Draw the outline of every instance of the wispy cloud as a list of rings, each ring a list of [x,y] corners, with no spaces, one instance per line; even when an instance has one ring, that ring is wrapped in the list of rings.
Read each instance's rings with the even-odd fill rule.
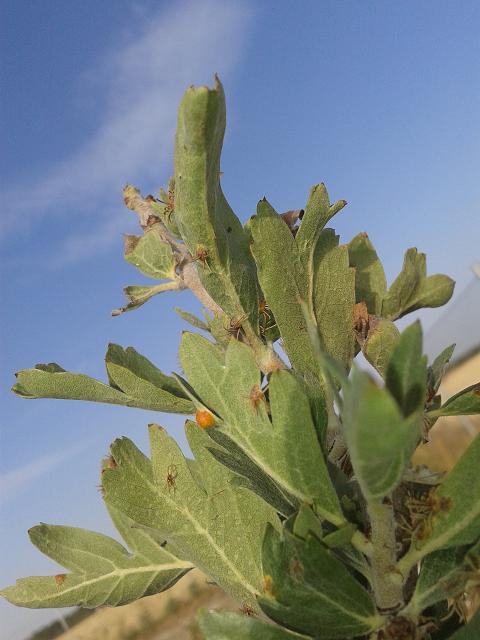
[[[15,497],[21,492],[28,487],[31,482],[44,475],[81,453],[92,445],[93,440],[88,441],[84,441],[69,448],[43,456],[27,464],[0,475],[0,505]]]
[[[193,0],[173,3],[172,7],[154,15],[135,12],[129,27],[119,37],[120,45],[105,54],[92,69],[86,70],[81,79],[82,88],[100,107],[94,114],[98,122],[93,134],[64,160],[50,166],[28,190],[18,184],[1,195],[4,208],[2,227],[3,234],[32,226],[49,216],[70,215],[69,222],[82,213],[81,230],[71,224],[61,255],[67,264],[107,248],[120,225],[115,216],[121,219],[120,190],[127,181],[135,182],[145,189],[156,189],[167,176],[171,161],[177,102],[187,85],[212,81],[214,71],[224,76],[234,68],[242,52],[250,16],[249,5],[231,0]],[[81,250],[81,243],[75,237],[77,230],[87,238],[88,251]],[[85,216],[88,216],[88,233],[85,235]]]

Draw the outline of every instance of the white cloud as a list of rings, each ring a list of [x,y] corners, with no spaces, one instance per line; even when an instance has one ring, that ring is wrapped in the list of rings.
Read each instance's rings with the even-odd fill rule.
[[[115,49],[107,52],[94,68],[86,71],[81,77],[82,90],[91,92],[90,99],[97,102],[100,113],[92,110],[98,120],[97,128],[84,144],[63,161],[49,167],[42,176],[26,190],[24,184],[15,186],[1,196],[4,207],[2,230],[4,234],[34,225],[49,216],[69,216],[69,236],[61,252],[67,264],[107,248],[122,219],[121,189],[127,181],[136,183],[145,189],[156,189],[168,176],[168,169],[172,162],[176,109],[183,90],[192,83],[212,82],[214,71],[224,76],[235,66],[241,53],[250,15],[248,5],[230,0],[194,0],[173,3],[170,9],[153,15],[136,12],[132,27],[119,35]],[[89,251],[82,251],[76,236],[75,218],[88,216]],[[85,237],[85,219],[80,232]]]
[[[28,487],[31,482],[44,475],[78,455],[91,446],[94,440],[84,441],[67,449],[43,456],[27,464],[0,475],[0,503],[6,502]]]

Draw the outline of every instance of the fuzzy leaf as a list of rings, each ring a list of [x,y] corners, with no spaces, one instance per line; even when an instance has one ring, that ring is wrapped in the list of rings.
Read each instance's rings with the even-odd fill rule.
[[[278,486],[302,502],[315,503],[318,512],[338,527],[345,522],[336,494],[330,480],[323,455],[312,420],[309,401],[302,391],[302,387],[293,374],[285,370],[274,372],[269,380],[269,399],[272,421],[268,415],[266,403],[262,401],[257,405],[252,404],[250,394],[260,383],[260,375],[251,348],[233,339],[227,349],[225,356],[206,339],[196,334],[184,333],[180,349],[180,359],[190,383],[204,404],[220,418],[219,428],[241,448],[251,460],[264,470]]]
[[[457,596],[463,591],[467,578],[464,562],[468,547],[462,546],[439,550],[427,556],[422,562],[421,569],[414,593],[408,607],[408,611],[417,616],[426,608],[440,601]]]
[[[409,417],[414,411],[423,410],[426,396],[427,361],[425,356],[422,356],[422,329],[418,320],[403,331],[391,354],[386,371],[386,386],[399,405],[405,417]]]
[[[170,245],[161,238],[154,227],[149,230],[147,229],[143,236],[132,236],[130,235],[125,237],[125,257],[126,261],[135,266],[145,275],[152,278],[174,280],[175,278],[175,259]]]
[[[355,288],[356,302],[365,302],[367,306],[369,314],[380,316],[381,312],[383,299],[387,291],[387,284],[384,269],[370,240],[366,233],[360,233],[352,239],[348,245],[349,259],[350,266],[355,268]]]
[[[428,412],[427,416],[432,417],[464,415],[471,415],[480,414],[480,382],[479,382],[459,392],[450,398],[439,408]]]
[[[219,429],[211,429],[207,432],[213,442],[222,447],[208,447],[209,451],[214,458],[237,475],[230,481],[237,486],[242,486],[251,490],[276,509],[276,511],[285,516],[291,515],[295,510],[294,506],[295,500],[286,496],[266,473],[246,455],[244,451]]]
[[[192,87],[186,91],[179,108],[175,147],[175,218],[185,243],[194,258],[200,248],[206,252],[206,261],[198,263],[198,272],[204,286],[211,296],[229,317],[240,317],[245,314],[252,327],[258,328],[258,311],[257,282],[254,263],[249,250],[248,236],[226,200],[220,185],[220,157],[226,123],[225,98],[222,85],[216,77],[214,89],[203,86],[196,88]]]
[[[175,282],[168,282],[153,286],[142,286],[132,285],[124,288],[124,293],[129,300],[128,304],[118,309],[112,310],[112,316],[118,316],[125,312],[137,309],[153,297],[163,292],[167,291],[178,290],[180,286]]]
[[[367,591],[356,581],[343,564],[314,537],[310,537],[304,542],[285,532],[283,537],[269,526],[266,533],[263,551],[263,566],[264,574],[265,595],[259,599],[260,606],[269,617],[278,623],[296,632],[311,635],[318,639],[350,638],[371,632],[382,623],[382,618],[375,613],[375,606]]]
[[[278,626],[267,623],[266,621],[227,611],[203,611],[199,616],[199,625],[205,640],[309,640],[306,636],[300,635],[289,631]]]
[[[250,218],[249,225],[253,243],[251,249],[256,263],[260,285],[280,331],[284,348],[294,368],[301,372],[309,371],[318,376],[317,363],[312,354],[304,317],[300,302],[308,299],[307,277],[299,248],[289,228],[265,199],[258,203],[256,216]]]
[[[349,265],[348,249],[346,245],[338,246],[330,246],[326,244],[317,249],[315,256],[315,270],[313,286],[313,308],[324,350],[335,360],[343,365],[346,370],[350,369],[351,362],[355,354],[355,339],[353,323],[353,311],[355,303],[355,271]]]
[[[400,481],[419,437],[422,413],[415,413],[404,419],[395,401],[388,391],[377,386],[365,372],[355,369],[351,381],[344,390],[344,398],[343,419],[345,427],[345,434],[356,478],[367,500],[380,498],[391,492]]]
[[[452,344],[441,352],[435,359],[431,366],[428,367],[427,374],[427,381],[429,393],[432,397],[435,395],[439,388],[442,379],[446,369],[455,349],[455,344]]]
[[[293,531],[294,535],[300,538],[305,539],[312,534],[316,536],[320,541],[323,536],[323,532],[321,523],[310,507],[308,505],[302,504],[293,523]]]
[[[195,327],[203,330],[207,332],[211,332],[209,326],[204,322],[195,316],[195,315],[183,310],[178,307],[175,307],[175,311],[182,319],[190,324]]]
[[[476,542],[480,535],[480,475],[478,471],[478,462],[480,458],[480,435],[477,435],[463,454],[460,459],[436,491],[435,495],[440,507],[429,516],[423,536],[414,538],[411,549],[398,563],[399,571],[405,575],[407,571],[423,557],[439,549],[446,549]]]
[[[131,347],[124,350],[117,345],[110,345],[106,357],[107,368],[112,384],[108,385],[82,374],[69,373],[54,363],[47,365],[38,365],[33,369],[20,370],[16,375],[18,381],[12,388],[13,392],[24,398],[45,398],[68,399],[109,403],[157,411],[190,414],[194,412],[194,406],[174,379],[164,375],[145,358],[139,354]]]
[[[131,347],[124,349],[116,344],[110,344],[105,358],[107,370],[111,383],[130,397],[136,399],[151,409],[173,413],[193,414],[195,408],[175,378],[165,375],[146,358],[138,353]]]
[[[82,529],[42,524],[29,530],[30,540],[46,555],[68,569],[70,573],[54,576],[34,577],[17,580],[16,585],[3,589],[0,594],[13,604],[30,608],[42,608],[79,606],[89,608],[104,606],[118,606],[168,589],[193,567],[191,563],[180,559],[166,549],[148,533],[134,528],[136,523],[110,505],[112,517],[118,529],[125,537],[131,552],[110,537]]]
[[[385,377],[388,362],[394,348],[400,337],[400,332],[392,321],[382,318],[371,318],[369,331],[366,339],[362,346],[362,352],[366,359],[378,372],[383,377]]]
[[[426,259],[425,254],[417,252],[416,248],[410,248],[405,254],[402,270],[399,275],[393,283],[384,299],[382,307],[382,316],[394,320],[399,318],[406,314],[418,309],[426,307],[438,307],[446,303],[452,296],[455,284],[449,277],[441,274],[436,274],[427,278],[426,273]]]
[[[230,481],[231,474],[212,458],[204,446],[204,439],[209,437],[197,426],[190,423],[187,429],[189,443],[196,456],[197,470],[194,478],[180,449],[164,430],[154,425],[150,426],[152,463],[126,438],[113,442],[112,454],[118,466],[114,470],[107,469],[103,475],[103,484],[107,499],[142,525],[154,529],[183,557],[191,561],[235,598],[257,609],[255,595],[259,592],[261,583],[260,557],[263,532],[267,521],[276,522],[276,516],[273,510],[251,492],[232,488]],[[202,486],[195,481],[197,473],[202,477]]]

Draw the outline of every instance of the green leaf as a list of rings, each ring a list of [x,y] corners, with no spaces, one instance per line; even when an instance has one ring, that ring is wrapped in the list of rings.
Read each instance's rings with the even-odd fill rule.
[[[401,559],[398,565],[400,571],[405,575],[406,570],[420,559],[433,551],[474,543],[480,537],[480,475],[478,471],[478,463],[480,459],[480,435],[477,435],[462,456],[435,493],[436,499],[439,506],[429,517],[421,540],[418,535],[413,542],[411,550]]]
[[[320,521],[308,505],[302,504],[293,523],[293,531],[294,535],[305,540],[311,533],[321,540],[323,536],[322,526]]]
[[[227,611],[202,611],[199,616],[199,624],[205,640],[308,640],[306,636],[290,632],[278,626],[267,623],[266,621]]]
[[[348,246],[330,246],[329,241],[322,246],[322,239],[328,237],[322,233],[315,255],[315,270],[313,286],[313,308],[324,350],[335,360],[343,365],[345,371],[349,369],[355,353],[356,342],[353,324],[353,311],[355,303],[355,270],[349,266]]]
[[[347,202],[343,200],[338,201],[334,204],[330,204],[328,193],[324,183],[320,183],[311,188],[307,204],[303,215],[301,224],[296,235],[296,242],[304,259],[307,271],[313,272],[313,267],[309,267],[307,263],[313,264],[313,255],[319,237],[325,226],[332,217],[339,211],[346,206]]]
[[[294,368],[300,372],[308,371],[318,376],[316,360],[312,354],[304,317],[300,302],[308,299],[307,277],[299,248],[289,228],[265,199],[257,204],[257,215],[250,219],[249,226],[253,242],[251,248],[257,266],[258,278],[269,307],[272,311],[281,334],[284,348]]]
[[[254,492],[279,512],[286,517],[292,514],[295,509],[295,500],[284,494],[268,475],[246,455],[244,451],[219,429],[209,429],[208,434],[212,441],[223,448],[208,447],[209,451],[215,459],[240,477],[234,477],[231,482],[237,486],[242,486]]]
[[[480,608],[474,615],[468,623],[457,631],[451,636],[450,636],[449,640],[477,640],[480,636]]]
[[[403,415],[407,417],[416,411],[424,409],[426,397],[427,359],[422,354],[422,328],[418,320],[403,331],[393,350],[387,366],[386,375],[386,386],[401,408]]]
[[[185,93],[179,108],[175,147],[175,218],[182,236],[192,256],[196,257],[200,249],[207,253],[206,261],[198,263],[199,276],[206,290],[229,317],[247,316],[245,322],[258,331],[258,312],[257,281],[254,263],[249,250],[248,235],[226,200],[220,185],[220,157],[226,122],[225,98],[222,85],[216,77],[214,89],[203,86],[197,88],[191,87]]]
[[[135,266],[145,275],[152,278],[174,280],[176,275],[175,270],[175,259],[170,245],[161,238],[155,227],[146,230],[143,236],[125,235],[125,257],[126,261]]]
[[[111,386],[85,375],[67,372],[57,364],[38,365],[33,369],[25,369],[16,373],[17,383],[12,387],[12,391],[23,398],[53,398],[101,402],[164,412],[190,414],[194,412],[194,406],[175,379],[165,375],[146,359],[130,347],[125,350],[119,346],[110,344],[105,358]]]
[[[177,314],[184,320],[190,324],[195,327],[203,330],[207,332],[211,332],[208,324],[207,324],[195,316],[195,315],[183,310],[178,307],[173,308]]]
[[[381,625],[383,619],[375,613],[375,606],[367,591],[356,581],[343,564],[314,537],[310,537],[305,541],[300,540],[285,531],[283,537],[269,526],[266,533],[263,551],[263,560],[265,595],[259,599],[260,606],[267,615],[279,624],[297,632],[313,636],[317,639],[328,638],[348,638],[370,633]]]
[[[366,339],[362,346],[362,352],[366,359],[378,372],[383,377],[385,377],[388,362],[392,352],[400,337],[400,332],[392,321],[382,318],[376,318],[370,317],[368,334]]]
[[[349,257],[349,262],[350,266],[355,268],[355,288],[356,302],[365,302],[367,306],[369,314],[380,316],[381,312],[383,299],[387,291],[387,284],[384,269],[370,240],[366,233],[360,233],[352,239],[348,245]]]
[[[436,274],[426,278],[416,297],[410,304],[408,312],[425,307],[434,308],[442,306],[449,301],[453,294],[455,283],[452,279],[445,275],[441,274]]]
[[[78,606],[89,608],[104,606],[118,606],[168,589],[193,567],[192,563],[180,559],[165,548],[148,533],[134,528],[136,523],[109,504],[109,509],[116,525],[127,541],[131,552],[111,538],[101,534],[77,528],[42,524],[29,530],[30,540],[46,555],[68,569],[70,573],[55,576],[33,577],[17,580],[16,585],[3,589],[0,594],[15,605],[31,608],[44,608]]]
[[[124,349],[116,344],[110,344],[105,358],[108,375],[111,383],[130,397],[154,410],[175,413],[192,414],[195,410],[194,405],[188,398],[179,384],[173,377],[167,376],[158,369],[146,358],[138,353],[131,347]]]
[[[469,415],[480,414],[480,382],[478,382],[452,396],[438,409],[428,412],[427,416],[432,417],[464,415]]]
[[[421,308],[442,306],[451,298],[455,284],[453,280],[443,274],[436,274],[427,278],[426,273],[426,259],[425,254],[417,252],[417,248],[410,248],[405,254],[402,271],[392,284],[383,302],[382,309],[382,316],[394,320],[399,318],[408,313]]]
[[[272,373],[269,382],[269,398],[271,421],[264,400],[257,405],[251,402],[250,393],[259,386],[260,376],[251,348],[237,341],[231,341],[224,355],[206,339],[196,334],[184,333],[180,349],[180,360],[190,383],[204,404],[220,418],[219,426],[246,454],[251,460],[265,471],[277,485],[302,502],[314,503],[319,513],[337,526],[345,522],[335,491],[331,483],[312,419],[309,401],[303,392],[301,385],[292,373],[285,370]]]
[[[124,293],[129,300],[128,304],[118,309],[112,310],[112,316],[118,316],[125,312],[137,309],[153,297],[165,291],[179,290],[180,286],[177,282],[168,282],[153,286],[138,286],[134,285],[124,288]]]
[[[431,366],[428,367],[427,372],[427,381],[429,396],[434,397],[439,388],[442,379],[448,364],[453,354],[456,345],[452,344],[441,352],[435,359]]]
[[[157,425],[150,425],[152,463],[127,439],[117,440],[112,446],[112,454],[118,466],[114,470],[107,469],[102,476],[106,499],[142,525],[156,530],[178,554],[192,562],[235,598],[257,609],[255,597],[261,586],[260,556],[263,533],[267,522],[276,522],[275,512],[251,492],[232,488],[230,483],[231,473],[213,459],[205,447],[205,440],[209,437],[197,426],[189,423],[187,431],[190,446],[195,454],[197,462],[195,477],[177,444]],[[203,480],[201,486],[195,481],[199,474]]]
[[[468,547],[462,546],[439,550],[428,555],[421,564],[421,569],[414,593],[406,611],[416,617],[426,608],[436,603],[459,595],[463,590],[468,577],[465,567],[464,562]]]
[[[417,248],[409,248],[405,254],[402,270],[389,289],[383,301],[382,308],[382,316],[394,320],[400,317],[406,313],[409,306],[410,301],[414,299],[417,293],[420,289],[426,277],[426,258],[424,253],[418,253]]]
[[[419,438],[422,414],[415,413],[404,419],[395,401],[388,391],[377,386],[366,372],[355,369],[350,383],[344,389],[343,421],[345,426],[345,434],[356,478],[367,500],[374,500],[389,494],[399,483]]]

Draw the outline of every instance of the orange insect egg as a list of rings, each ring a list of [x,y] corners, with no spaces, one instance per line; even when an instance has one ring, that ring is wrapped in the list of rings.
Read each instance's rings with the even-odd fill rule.
[[[54,579],[57,586],[61,586],[65,581],[66,577],[66,574],[58,574],[54,576]]]
[[[197,424],[204,429],[209,428],[215,425],[215,419],[212,413],[205,409],[198,409],[196,412],[195,417]]]

